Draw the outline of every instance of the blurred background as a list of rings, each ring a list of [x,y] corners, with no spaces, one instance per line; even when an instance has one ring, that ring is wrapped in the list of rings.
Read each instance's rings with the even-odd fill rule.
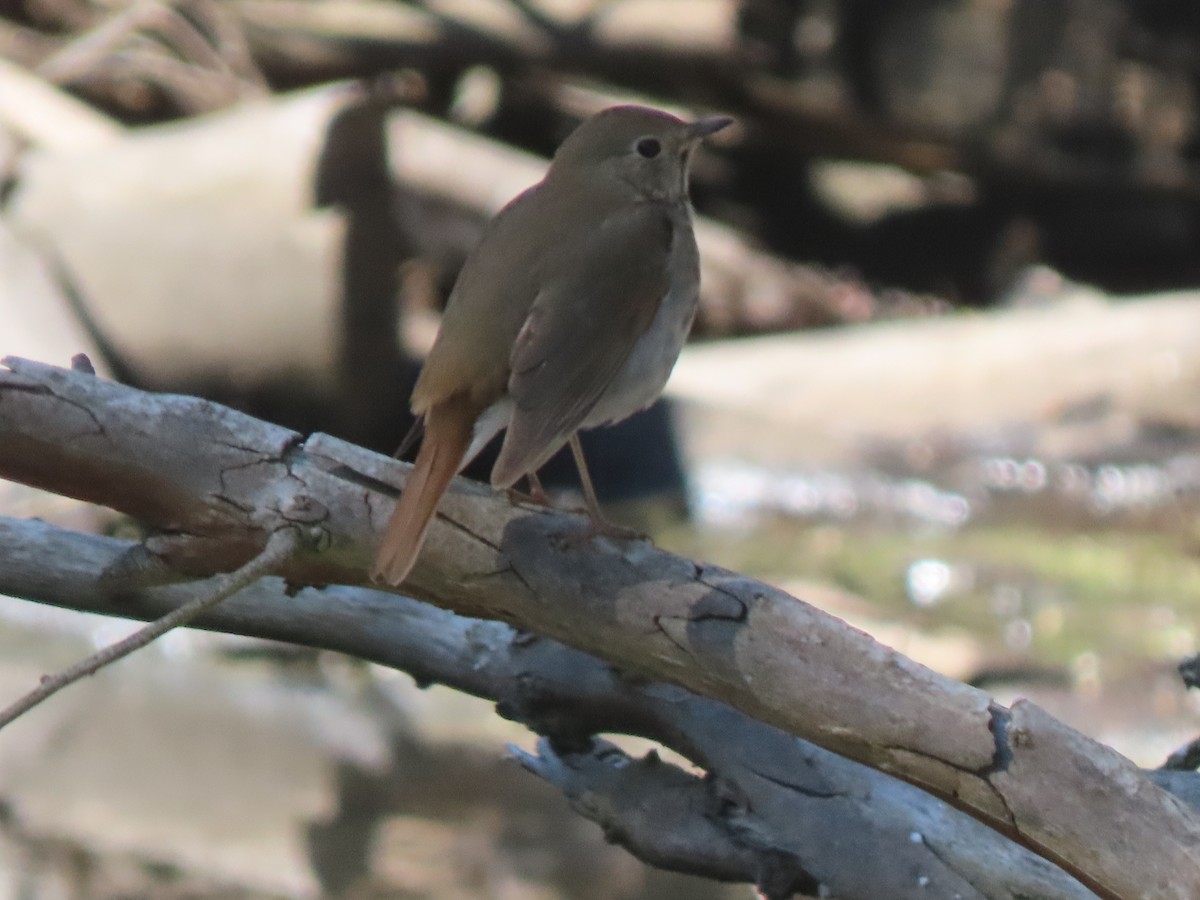
[[[585,116],[617,102],[644,102],[688,116],[724,112],[739,120],[695,161],[692,180],[703,266],[701,314],[662,405],[586,441],[602,500],[665,547],[774,582],[932,667],[1009,700],[1021,694],[1148,767],[1196,734],[1200,713],[1175,671],[1196,650],[1200,584],[1200,154],[1196,130],[1200,9],[1185,0],[396,0],[12,0],[0,3],[0,351],[64,365],[85,351],[101,373],[145,388],[198,393],[305,432],[323,430],[390,453],[408,428],[407,397],[457,269],[491,214],[540,176],[553,147]],[[183,631],[54,700],[0,733],[0,898],[736,898],[752,893],[646,869],[505,756],[504,742],[533,743],[483,703],[336,655]],[[0,685],[6,698],[134,626],[6,599],[0,600]],[[103,511],[0,482],[0,512],[129,536],[138,526]],[[571,466],[553,462],[547,480],[571,504]]]

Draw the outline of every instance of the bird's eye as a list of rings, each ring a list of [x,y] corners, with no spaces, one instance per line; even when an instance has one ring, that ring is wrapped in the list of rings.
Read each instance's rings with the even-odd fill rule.
[[[655,157],[660,153],[662,148],[661,144],[657,139],[650,137],[643,137],[636,142],[635,147],[638,154],[647,159],[651,159]]]

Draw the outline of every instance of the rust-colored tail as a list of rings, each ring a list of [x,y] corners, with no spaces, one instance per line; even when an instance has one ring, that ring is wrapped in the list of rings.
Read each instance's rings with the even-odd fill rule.
[[[464,397],[458,396],[430,408],[425,417],[425,435],[413,469],[389,521],[370,577],[394,587],[402,583],[413,567],[441,497],[461,465],[472,437],[477,411]]]

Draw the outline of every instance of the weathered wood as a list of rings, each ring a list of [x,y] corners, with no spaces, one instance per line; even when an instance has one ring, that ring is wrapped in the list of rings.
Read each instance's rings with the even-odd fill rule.
[[[422,683],[438,682],[496,701],[507,715],[576,749],[555,751],[547,742],[539,745],[538,755],[518,754],[522,763],[566,792],[581,809],[642,859],[693,873],[780,887],[810,876],[840,898],[903,897],[920,883],[923,898],[1007,898],[1043,896],[1077,900],[1094,896],[1051,865],[921,791],[678,688],[621,678],[605,661],[517,631],[503,623],[459,617],[410,598],[345,585],[288,592],[279,579],[264,579],[205,615],[203,627],[336,650],[409,672]],[[130,541],[72,533],[40,522],[0,518],[0,592],[65,607],[136,618],[159,617],[205,589],[205,582],[144,589],[137,584],[137,571],[121,565],[138,551]],[[704,768],[706,778],[652,760],[630,761],[609,744],[587,740],[600,731],[628,733],[663,742]]]
[[[314,171],[330,121],[355,94],[346,86],[307,93],[283,103],[249,103],[211,119],[140,130],[120,141],[27,157],[7,215],[14,229],[51,253],[97,330],[124,365],[145,384],[164,386],[210,381],[235,387],[289,377],[317,393],[331,391],[339,336],[341,215],[314,205]]]
[[[0,343],[5,353],[22,354],[66,364],[78,353],[86,354],[100,374],[109,374],[109,368],[93,335],[88,333],[70,298],[41,254],[17,235],[0,218]]]
[[[118,123],[60,91],[35,74],[0,57],[0,127],[9,129],[33,146],[46,150],[72,152],[111,145],[121,137],[124,130]]]
[[[1102,896],[1193,897],[1200,891],[1200,819],[1152,785],[1129,761],[1036,713],[1030,703],[1006,711],[982,692],[922,668],[842,622],[766,584],[654,550],[646,544],[572,539],[579,522],[550,511],[515,507],[478,486],[461,483],[447,496],[407,591],[462,615],[496,618],[598,655],[642,677],[679,684],[821,746],[910,781],[1061,865]],[[171,571],[201,574],[237,565],[261,546],[263,535],[286,521],[324,527],[329,550],[289,565],[284,575],[292,582],[362,584],[378,530],[391,508],[382,491],[407,467],[323,436],[299,436],[194,398],[149,395],[83,375],[12,360],[0,381],[0,475],[115,506],[171,533],[147,542],[146,579],[170,577]],[[1069,807],[1057,800],[1065,791],[1074,797]]]
[[[922,438],[955,446],[982,446],[994,451],[1079,459],[1130,440],[1139,421],[1193,429],[1200,425],[1194,398],[1200,390],[1200,360],[1194,351],[1200,336],[1200,297],[1193,293],[1113,300],[1088,292],[1082,297],[1025,309],[861,325],[834,330],[693,345],[684,350],[667,390],[694,410],[687,429],[695,454],[708,458],[736,453],[765,464],[804,462],[844,465],[882,446],[900,448]],[[762,437],[759,441],[729,440],[748,431]]]

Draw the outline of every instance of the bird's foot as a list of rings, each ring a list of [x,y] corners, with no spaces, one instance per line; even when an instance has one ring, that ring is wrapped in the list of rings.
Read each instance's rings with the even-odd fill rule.
[[[576,511],[587,516],[588,521],[582,528],[570,530],[561,537],[559,546],[565,549],[575,549],[596,537],[605,537],[620,541],[652,541],[649,536],[635,529],[617,524],[600,515],[595,514],[592,510],[583,509]]]
[[[504,488],[504,494],[511,505],[530,505],[545,506],[550,505],[544,495],[540,496],[520,490],[515,487]]]
[[[528,492],[522,492],[512,487],[505,489],[511,504],[531,504],[546,507],[553,507],[551,499],[544,489],[536,474],[531,473],[526,476]]]

